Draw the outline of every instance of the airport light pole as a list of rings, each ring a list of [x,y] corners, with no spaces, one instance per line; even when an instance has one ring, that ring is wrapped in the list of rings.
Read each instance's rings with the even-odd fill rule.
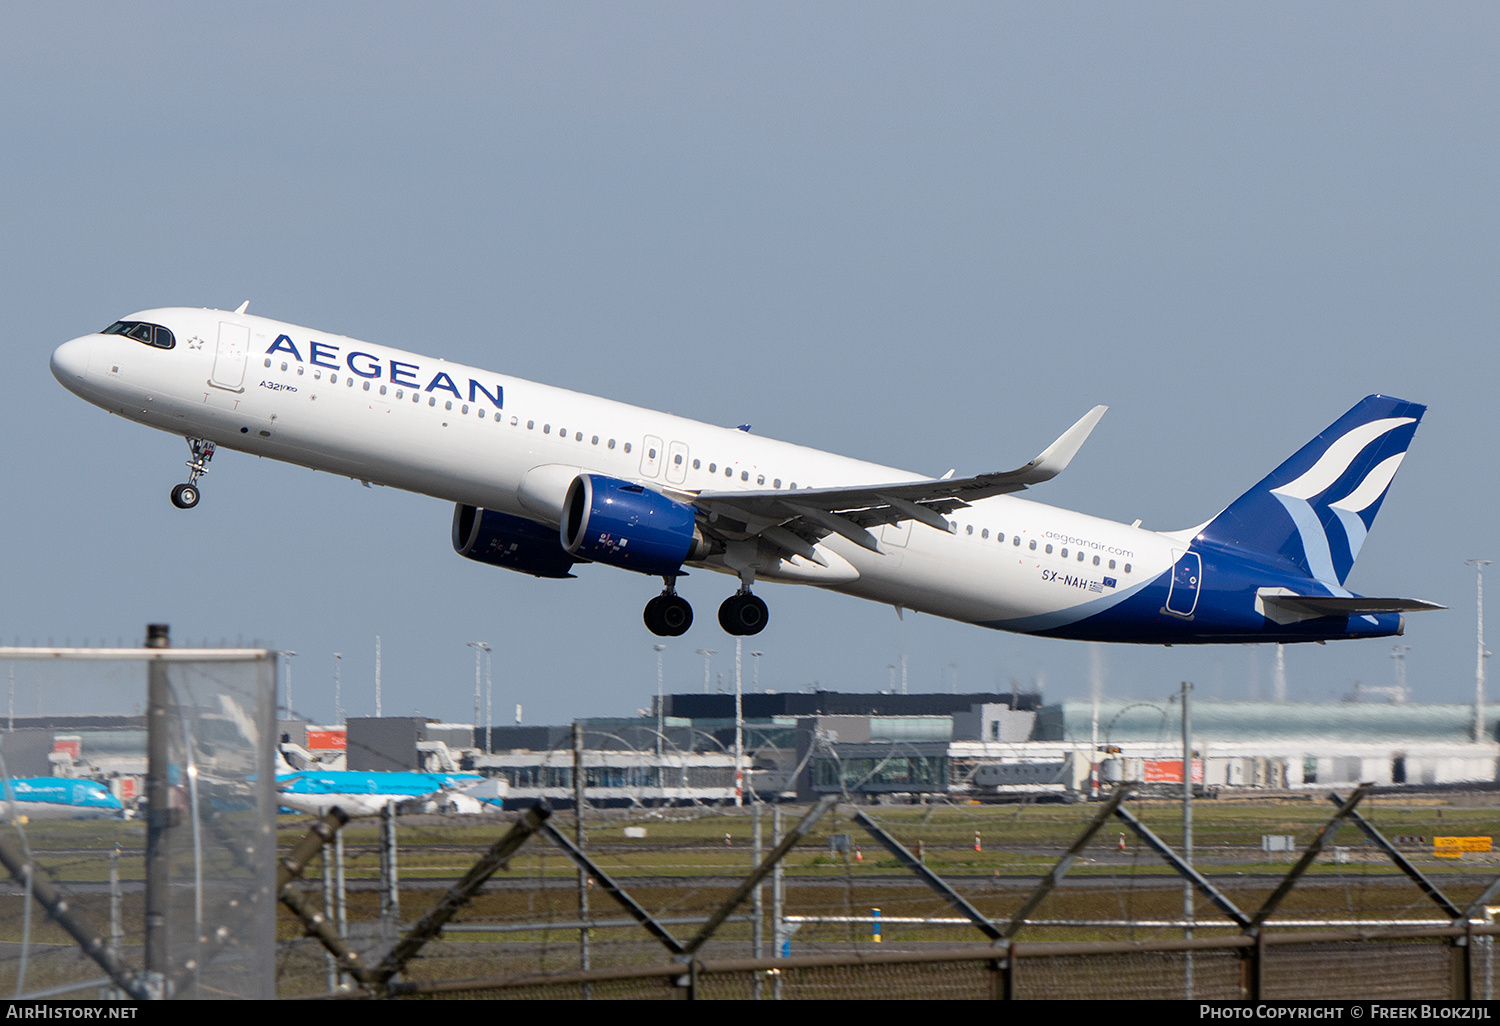
[[[1486,733],[1485,722],[1486,713],[1485,704],[1485,660],[1490,654],[1485,648],[1483,630],[1483,591],[1482,578],[1484,567],[1491,564],[1491,560],[1474,558],[1466,560],[1466,564],[1476,567],[1477,585],[1477,646],[1474,738],[1475,742],[1484,742]]]
[[[481,682],[482,663],[484,654],[490,651],[490,647],[487,643],[480,641],[467,642],[467,646],[475,649],[475,659],[474,722],[477,730],[480,722],[480,709],[482,693]],[[488,727],[486,723],[486,740],[488,737]],[[486,742],[486,750],[488,747],[488,742]]]
[[[341,699],[341,653],[335,651],[334,656],[334,696],[336,724],[340,726],[344,725],[344,717]]]
[[[293,711],[292,682],[292,667],[291,660],[299,654],[295,651],[279,650],[278,654],[286,659],[285,666],[285,707],[288,719],[292,719]]]
[[[1411,650],[1411,645],[1393,645],[1392,652],[1395,684],[1392,693],[1393,702],[1400,704],[1407,702],[1409,695],[1405,659],[1405,653]]]
[[[743,803],[743,729],[742,706],[742,637],[736,637],[735,668],[735,738],[734,761],[735,778],[734,782],[735,790],[734,805],[739,808]]]
[[[695,650],[697,654],[704,656],[704,676],[703,693],[706,694],[710,693],[709,689],[710,679],[710,658],[718,653],[714,650],[706,649]]]
[[[658,643],[652,646],[657,658],[657,688],[656,717],[657,723],[655,745],[658,760],[663,753],[662,738],[664,727],[663,663],[663,655],[666,645]]]

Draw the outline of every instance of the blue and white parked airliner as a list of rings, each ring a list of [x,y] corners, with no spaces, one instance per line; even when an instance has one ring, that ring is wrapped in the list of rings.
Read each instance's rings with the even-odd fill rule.
[[[816,585],[890,605],[1003,630],[1064,638],[1157,644],[1314,641],[1400,635],[1405,612],[1443,607],[1416,599],[1358,597],[1343,586],[1426,407],[1380,395],[1365,398],[1217,516],[1187,531],[1155,532],[1029,501],[1014,495],[1062,472],[1106,410],[1096,406],[1031,462],[1012,471],[936,479],[434,358],[250,315],[244,305],[232,312],[181,308],[146,310],[56,348],[50,369],[66,388],[108,411],[188,439],[190,479],[171,491],[181,509],[197,505],[200,481],[217,449],[228,448],[453,501],[452,543],[467,558],[541,577],[568,578],[575,564],[596,562],[663,579],[664,588],[645,605],[645,625],[660,636],[687,632],[694,616],[674,584],[690,567],[733,575],[739,585],[719,608],[719,622],[730,635],[757,634],[767,623],[767,606],[751,589],[757,581]]]

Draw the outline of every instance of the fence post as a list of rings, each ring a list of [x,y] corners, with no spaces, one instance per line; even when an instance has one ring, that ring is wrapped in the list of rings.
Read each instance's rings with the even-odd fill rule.
[[[169,732],[170,687],[166,663],[154,660],[147,665],[147,775],[146,784],[147,818],[145,865],[145,892],[144,957],[147,985],[157,997],[165,997],[166,975],[169,967],[168,908],[170,881],[170,867],[167,834],[174,821],[171,803]],[[170,648],[169,626],[165,624],[147,624],[146,648]]]
[[[1471,922],[1465,921],[1465,933],[1450,940],[1450,963],[1452,970],[1452,987],[1451,996],[1453,1000],[1464,1001],[1472,1000],[1473,992],[1473,960],[1472,955],[1474,944]]]
[[[764,919],[763,886],[758,883],[752,894],[754,919],[752,927],[752,953],[754,958],[759,959],[764,957],[763,943]],[[763,855],[762,840],[762,805],[757,796],[752,806],[753,832],[753,864],[758,865]],[[753,996],[756,1001],[762,999],[762,972],[756,971],[753,978]]]
[[[772,926],[773,958],[783,958],[789,956],[789,937],[784,920],[785,910],[784,869],[779,860],[773,869],[772,892]],[[772,832],[772,847],[779,845],[782,838],[782,810],[779,804],[773,808]],[[782,1000],[782,989],[781,972],[776,970],[772,984],[772,1000]]]
[[[399,876],[397,861],[396,801],[392,798],[382,807],[380,824],[381,828],[381,910],[387,937],[394,938],[400,934]]]
[[[325,839],[321,855],[321,862],[323,893],[323,916],[331,923],[336,923],[334,894],[333,889],[333,839]],[[339,978],[337,963],[331,952],[325,952],[327,967],[327,984],[329,994],[334,993],[338,990]]]
[[[1003,943],[1003,955],[990,963],[992,971],[992,997],[997,1000],[1015,1000],[1014,978],[1016,961],[1015,954],[1015,941],[1006,939]]]
[[[1240,987],[1242,999],[1252,1002],[1262,1001],[1265,945],[1263,928],[1256,928],[1252,934],[1254,942],[1251,946],[1239,949],[1240,961]]]
[[[586,770],[584,762],[584,730],[582,724],[575,721],[572,727],[573,778],[575,810],[575,844],[580,852],[584,850],[586,841],[584,816],[586,778]],[[577,873],[577,885],[580,922],[587,924],[589,917],[588,886],[590,876],[581,865]],[[580,969],[587,970],[591,968],[589,931],[586,925],[579,930],[579,949]],[[590,988],[585,984],[582,994],[585,999],[591,998]]]

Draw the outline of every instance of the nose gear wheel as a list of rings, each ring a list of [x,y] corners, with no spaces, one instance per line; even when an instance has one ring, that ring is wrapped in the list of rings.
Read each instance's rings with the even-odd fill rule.
[[[197,483],[200,477],[208,472],[208,465],[216,451],[216,445],[212,441],[196,438],[187,438],[191,453],[191,458],[186,465],[190,471],[188,482],[176,485],[171,492],[171,500],[174,506],[181,509],[190,509],[197,505],[201,495]]]

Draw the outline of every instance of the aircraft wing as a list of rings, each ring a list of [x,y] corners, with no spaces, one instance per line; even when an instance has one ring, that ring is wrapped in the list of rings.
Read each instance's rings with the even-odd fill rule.
[[[881,551],[867,528],[912,519],[946,532],[949,528],[942,515],[984,498],[1019,491],[1052,478],[1066,468],[1108,407],[1101,405],[1093,408],[1033,460],[1014,470],[982,474],[957,480],[949,477],[836,488],[734,492],[701,491],[692,501],[695,506],[709,516],[711,525],[728,520],[720,529],[739,536],[758,536],[790,552],[821,563],[813,548],[816,541],[834,532],[874,552]]]

